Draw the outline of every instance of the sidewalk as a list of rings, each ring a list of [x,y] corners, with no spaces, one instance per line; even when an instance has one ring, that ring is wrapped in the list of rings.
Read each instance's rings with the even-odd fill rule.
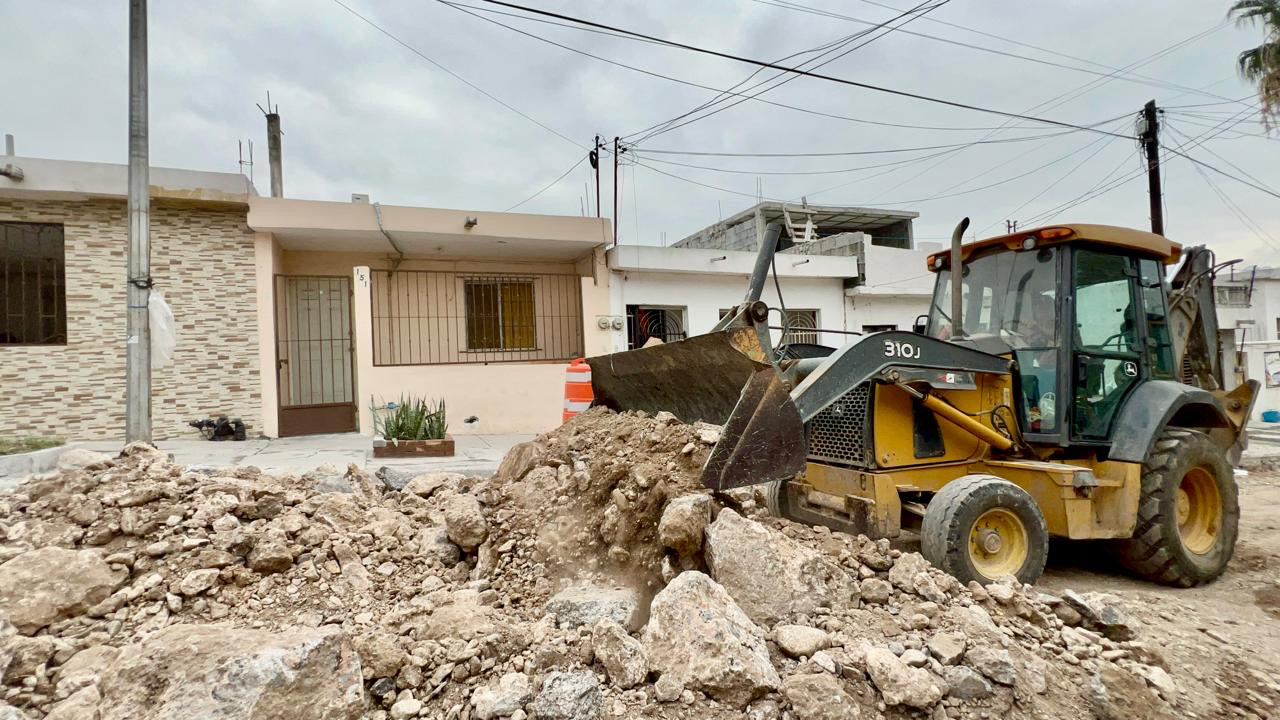
[[[533,434],[493,435],[455,435],[456,456],[443,458],[382,459],[373,457],[370,437],[352,433],[255,440],[214,442],[198,440],[168,440],[155,443],[162,450],[172,454],[176,463],[189,466],[222,467],[254,465],[266,472],[301,474],[323,465],[334,465],[342,468],[354,464],[371,473],[384,465],[401,473],[415,474],[433,471],[457,472],[472,475],[486,475],[494,473],[505,454],[513,445],[534,438]],[[123,444],[117,441],[72,442],[72,446],[108,453],[118,452]]]

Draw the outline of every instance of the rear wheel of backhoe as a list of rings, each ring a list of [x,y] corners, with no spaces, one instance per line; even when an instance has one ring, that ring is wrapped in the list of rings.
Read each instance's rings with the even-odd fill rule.
[[[1011,575],[1024,583],[1033,583],[1042,573],[1048,555],[1048,531],[1042,513],[1034,500],[1025,490],[1006,480],[991,475],[969,475],[948,483],[931,500],[926,510],[921,531],[922,554],[933,564],[965,583],[972,580],[985,585],[1004,575]]]
[[[1224,451],[1202,432],[1168,427],[1160,436],[1143,466],[1137,521],[1133,537],[1120,543],[1120,560],[1134,573],[1159,583],[1181,587],[1189,587],[1210,581],[1222,574],[1233,554],[1238,531],[1239,507],[1233,471]]]

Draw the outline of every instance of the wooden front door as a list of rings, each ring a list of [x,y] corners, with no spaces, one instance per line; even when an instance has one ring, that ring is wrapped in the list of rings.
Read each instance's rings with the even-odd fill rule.
[[[275,297],[279,433],[280,437],[325,433],[351,432],[357,430],[357,416],[354,398],[354,367],[351,314],[351,279],[344,276],[275,276]]]

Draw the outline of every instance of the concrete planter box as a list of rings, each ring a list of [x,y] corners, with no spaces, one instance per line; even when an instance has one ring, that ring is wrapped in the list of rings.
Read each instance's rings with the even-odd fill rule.
[[[56,469],[57,462],[60,456],[68,450],[70,446],[64,445],[29,452],[0,456],[0,478],[19,478],[29,474],[46,472]]]
[[[452,457],[455,453],[455,447],[454,440],[451,435],[446,435],[444,439],[422,440],[385,440],[377,437],[374,442],[373,452],[374,458],[421,457]]]

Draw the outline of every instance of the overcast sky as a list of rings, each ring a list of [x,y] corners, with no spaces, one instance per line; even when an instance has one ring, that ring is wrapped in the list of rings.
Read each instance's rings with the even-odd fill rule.
[[[385,203],[501,211],[542,189],[584,156],[594,134],[629,137],[713,99],[713,92],[611,65],[514,32],[433,0],[341,0],[412,47],[527,116],[521,116],[449,75],[351,14],[335,0],[152,0],[150,23],[151,158],[153,165],[236,172],[238,139],[255,140],[256,186],[268,192],[265,125],[257,106],[270,90],[284,126],[284,182],[288,197],[346,201],[356,191]],[[941,239],[966,214],[979,235],[995,234],[1009,217],[1027,223],[1078,221],[1149,227],[1148,199],[1133,140],[1059,128],[801,77],[760,98],[848,119],[813,115],[752,100],[639,143],[621,173],[619,229],[624,242],[669,243],[754,203],[758,191],[766,198],[915,210],[917,239]],[[1261,31],[1224,23],[1228,3],[1211,0],[1033,2],[953,0],[903,29],[1078,68],[1096,75],[892,31],[822,67],[822,73],[956,102],[1082,124],[1131,135],[1134,116],[1150,98],[1171,109],[1162,141],[1256,184],[1280,190],[1280,132],[1266,139],[1253,119],[1222,133],[1219,123],[1250,109],[1229,99],[1256,98],[1235,73],[1234,56],[1261,40]],[[16,134],[19,155],[124,163],[127,158],[127,0],[0,0],[0,65],[5,74],[0,130]],[[526,0],[529,5],[753,58],[774,60],[845,38],[867,26],[778,6],[782,0]],[[1166,234],[1183,243],[1208,243],[1224,256],[1280,264],[1280,200],[1205,169],[1210,180],[1235,208],[1229,208],[1189,161],[1174,156],[1166,163]],[[698,85],[728,89],[756,68],[666,47],[497,15],[477,13],[570,47]],[[978,145],[921,160],[942,150],[864,156],[751,158],[646,154],[646,150],[770,153],[844,153],[1039,136],[1044,139]],[[518,209],[529,212],[579,215],[591,174],[585,161],[559,183]],[[898,14],[879,5],[909,8],[910,0],[799,0],[795,3],[879,23]],[[1131,176],[1135,178],[1081,204],[1052,212],[1089,191]],[[602,159],[605,214],[611,210],[611,157]],[[742,171],[735,174],[668,164],[663,161]],[[868,167],[856,172],[778,175]],[[1118,77],[1099,77],[1141,63]]]

